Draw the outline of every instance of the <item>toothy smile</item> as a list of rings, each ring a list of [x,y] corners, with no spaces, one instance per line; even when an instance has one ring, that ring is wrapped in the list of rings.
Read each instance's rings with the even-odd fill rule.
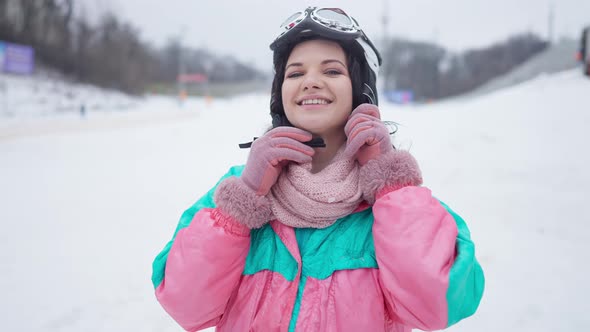
[[[322,98],[308,98],[310,99],[305,99],[298,102],[297,104],[300,105],[324,105],[332,103],[330,102],[332,101]]]

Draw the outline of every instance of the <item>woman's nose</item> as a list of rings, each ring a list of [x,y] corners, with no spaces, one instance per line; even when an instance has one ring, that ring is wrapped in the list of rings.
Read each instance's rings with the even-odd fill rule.
[[[316,89],[320,89],[324,86],[323,81],[321,77],[322,76],[317,73],[313,72],[308,72],[305,76],[302,84],[303,90]]]

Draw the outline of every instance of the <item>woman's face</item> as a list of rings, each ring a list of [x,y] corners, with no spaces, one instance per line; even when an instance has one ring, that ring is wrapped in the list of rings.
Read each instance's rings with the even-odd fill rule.
[[[292,51],[287,61],[284,80],[282,87],[282,97],[283,105],[287,118],[294,126],[310,132],[316,135],[323,136],[343,132],[343,128],[352,110],[352,85],[349,73],[346,54],[338,43],[326,40],[310,40],[298,44]]]

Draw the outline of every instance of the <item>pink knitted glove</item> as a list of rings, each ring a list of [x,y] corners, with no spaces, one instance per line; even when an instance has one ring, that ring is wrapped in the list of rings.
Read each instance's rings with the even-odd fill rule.
[[[292,127],[278,127],[268,132],[260,138],[254,141],[244,170],[240,177],[229,177],[220,183],[215,193],[214,199],[219,209],[216,213],[218,223],[231,232],[246,233],[248,229],[260,228],[268,222],[272,216],[270,200],[266,196],[282,171],[282,167],[291,162],[302,163],[311,161],[314,149],[302,143],[312,140],[312,135],[305,131]]]
[[[315,151],[310,147],[302,143],[312,140],[312,135],[304,130],[292,127],[281,126],[271,130],[261,137],[253,142],[251,150],[244,170],[241,177],[242,181],[259,195],[264,196],[268,193],[276,181],[284,165],[290,162],[303,163],[311,161]]]
[[[370,160],[375,159],[393,150],[393,148],[387,127],[380,121],[380,114],[377,106],[370,104],[361,104],[352,112],[345,126],[345,133],[348,138],[345,150],[345,154],[350,157],[355,157],[361,166],[366,164]]]

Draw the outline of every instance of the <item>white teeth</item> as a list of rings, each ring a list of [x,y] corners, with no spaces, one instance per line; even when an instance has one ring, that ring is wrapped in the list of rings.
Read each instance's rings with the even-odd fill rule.
[[[303,100],[301,104],[303,105],[320,104],[328,104],[328,101],[323,99],[309,99],[307,100]]]

